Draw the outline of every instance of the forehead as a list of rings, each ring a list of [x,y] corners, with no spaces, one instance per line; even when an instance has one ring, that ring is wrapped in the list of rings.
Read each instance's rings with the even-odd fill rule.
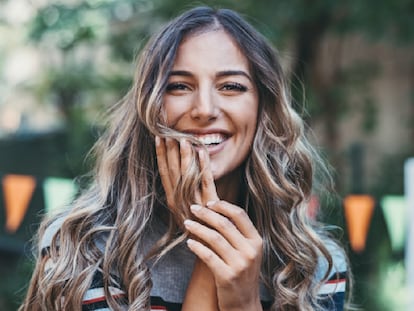
[[[200,66],[204,65],[207,69],[215,66],[228,67],[239,67],[248,70],[249,66],[248,60],[237,44],[233,37],[223,30],[221,29],[213,29],[191,34],[184,38],[179,46],[174,64],[175,67],[180,66]]]

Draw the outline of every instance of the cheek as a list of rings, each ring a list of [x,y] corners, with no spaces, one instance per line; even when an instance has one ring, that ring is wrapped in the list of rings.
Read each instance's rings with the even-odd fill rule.
[[[165,101],[164,100],[163,109],[164,120],[167,126],[171,127],[175,124],[176,124],[179,118],[180,113],[177,109],[175,104],[174,106],[171,102]]]
[[[249,140],[252,141],[255,135],[256,131],[259,111],[259,107],[258,99],[256,95],[255,95],[250,98],[250,100],[246,101],[239,111],[238,114],[240,124],[244,124],[244,126],[246,131],[246,135]]]
[[[255,138],[257,130],[257,116],[253,114],[252,114],[251,118],[247,124],[246,122],[246,127],[245,142],[249,149],[253,147],[253,142]]]
[[[184,120],[186,115],[190,108],[189,105],[189,100],[184,98],[179,98],[166,96],[163,103],[163,109],[166,125],[170,127],[174,127],[179,122]]]
[[[253,111],[251,113],[243,115],[243,118],[239,120],[241,120],[241,124],[244,124],[244,127],[246,139],[251,140],[253,140],[253,138],[255,135],[257,128],[257,113]]]

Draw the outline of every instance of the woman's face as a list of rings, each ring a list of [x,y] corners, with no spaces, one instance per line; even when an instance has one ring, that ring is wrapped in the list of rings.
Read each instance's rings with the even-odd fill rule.
[[[168,126],[178,131],[191,134],[206,146],[209,154],[213,175],[216,180],[228,175],[239,167],[245,160],[251,149],[256,129],[258,110],[258,97],[257,90],[250,71],[248,61],[230,36],[222,30],[214,30],[191,36],[183,40],[180,46],[169,78],[167,90],[164,99],[164,106]]]

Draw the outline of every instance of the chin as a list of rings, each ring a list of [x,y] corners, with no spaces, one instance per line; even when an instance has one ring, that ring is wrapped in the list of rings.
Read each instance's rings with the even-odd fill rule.
[[[212,167],[211,170],[213,177],[214,181],[216,181],[222,179],[223,177],[227,175],[226,171],[220,170],[220,168],[216,168]]]
[[[214,181],[216,181],[222,177],[222,176],[214,171],[212,171],[212,173]]]
[[[222,180],[224,180],[228,177],[232,176],[231,174],[227,174],[224,172],[222,172],[212,171],[213,178],[215,182]]]

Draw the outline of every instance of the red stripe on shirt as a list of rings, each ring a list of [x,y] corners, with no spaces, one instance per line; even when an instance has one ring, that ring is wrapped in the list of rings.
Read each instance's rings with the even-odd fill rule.
[[[344,278],[340,279],[338,279],[330,280],[326,281],[325,284],[335,284],[343,282],[346,282],[346,279]]]

